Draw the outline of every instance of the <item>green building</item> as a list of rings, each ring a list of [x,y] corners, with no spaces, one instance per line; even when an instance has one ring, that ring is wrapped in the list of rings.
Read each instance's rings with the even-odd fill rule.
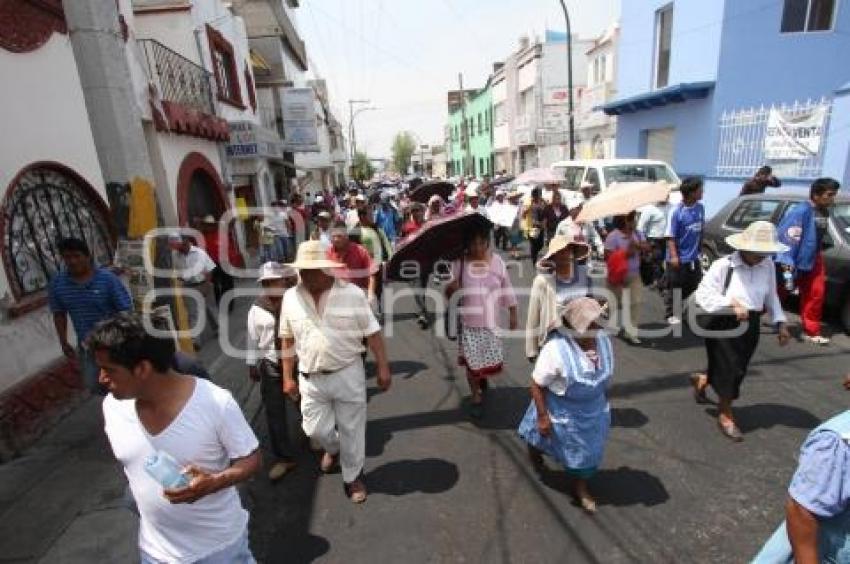
[[[447,136],[448,158],[447,168],[449,176],[472,175],[477,177],[494,176],[493,142],[492,99],[489,80],[483,89],[477,90],[468,90],[464,92],[466,101],[465,108],[459,102],[461,98],[460,92],[449,93],[449,116]]]

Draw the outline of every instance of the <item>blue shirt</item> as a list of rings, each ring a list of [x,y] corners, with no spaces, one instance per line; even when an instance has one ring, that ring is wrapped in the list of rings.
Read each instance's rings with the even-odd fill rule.
[[[397,231],[396,227],[398,219],[398,213],[392,205],[381,205],[376,212],[375,217],[375,222],[384,232],[391,241],[397,239]]]
[[[691,206],[685,206],[683,202],[679,204],[672,210],[668,224],[666,236],[674,240],[677,247],[680,263],[687,263],[697,261],[700,254],[705,215],[704,206],[698,202]],[[667,261],[671,258],[668,250]]]
[[[556,298],[559,305],[563,305],[572,300],[581,297],[585,297],[589,294],[590,288],[590,280],[588,276],[586,264],[577,264],[572,278],[568,280],[563,280],[554,274],[556,294]]]
[[[97,267],[92,278],[83,284],[76,283],[66,271],[61,272],[54,277],[49,286],[49,303],[52,313],[67,313],[71,318],[78,341],[85,339],[97,323],[111,317],[120,312],[131,310],[131,298],[119,278],[107,270]]]

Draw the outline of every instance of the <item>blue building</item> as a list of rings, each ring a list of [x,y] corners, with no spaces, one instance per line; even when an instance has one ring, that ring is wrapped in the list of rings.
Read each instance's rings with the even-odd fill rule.
[[[760,165],[769,164],[783,181],[783,190],[806,189],[814,177],[831,176],[850,187],[850,1],[841,0],[629,0],[622,2],[618,74],[618,98],[602,107],[607,114],[617,116],[617,157],[657,158],[671,163],[680,176],[695,174],[705,178],[707,210],[712,213],[738,193],[742,184]]]

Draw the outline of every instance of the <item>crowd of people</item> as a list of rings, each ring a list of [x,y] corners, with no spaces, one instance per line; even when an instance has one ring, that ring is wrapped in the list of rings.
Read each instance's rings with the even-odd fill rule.
[[[736,443],[744,439],[732,412],[759,341],[762,314],[767,312],[782,346],[790,339],[781,300],[792,287],[800,289],[802,328],[810,343],[828,345],[821,333],[824,280],[822,253],[826,219],[840,185],[830,178],[813,182],[809,200],[797,205],[778,225],[757,221],[726,240],[734,252],[715,261],[704,274],[700,254],[705,217],[702,180],[687,177],[678,188],[683,200],[673,206],[666,200],[602,221],[580,222],[581,209],[593,196],[590,184],[565,197],[558,185],[507,188],[487,179],[461,184],[448,200],[435,193],[423,204],[404,190],[369,193],[355,185],[344,196],[323,192],[307,204],[299,194],[280,202],[256,225],[260,241],[258,291],[247,317],[247,376],[259,383],[268,428],[269,480],[279,481],[296,467],[296,447],[286,422],[295,418],[312,447],[321,452],[319,467],[324,474],[341,469],[344,493],[355,504],[367,500],[365,469],[367,409],[365,357],[372,352],[379,389],[387,392],[392,381],[382,330],[381,295],[387,261],[408,240],[446,216],[479,213],[493,218],[493,225],[464,232],[464,254],[453,262],[442,292],[458,306],[458,361],[467,373],[470,418],[484,417],[489,379],[504,370],[503,317],[510,331],[520,329],[519,303],[502,250],[515,260],[524,241],[535,272],[524,325],[525,353],[531,365],[529,405],[517,428],[535,470],[542,470],[546,455],[572,476],[574,501],[589,514],[597,510],[588,482],[602,462],[610,425],[607,390],[616,368],[612,337],[620,332],[627,343],[640,347],[640,315],[644,286],[662,291],[669,326],[686,323],[679,304],[686,302],[696,335],[704,336],[707,370],[691,378],[695,402],[706,403],[709,388],[718,396],[718,430]],[[174,368],[187,365],[167,323],[130,312],[133,303],[118,276],[94,264],[85,242],[69,238],[58,245],[66,268],[50,282],[50,304],[63,353],[79,358],[83,379],[90,392],[108,395],[103,404],[106,433],[116,457],[123,466],[140,519],[139,545],[142,562],[253,562],[247,536],[248,517],[234,488],[261,468],[259,443],[229,391]],[[827,551],[846,551],[849,530],[835,525],[850,520],[850,458],[846,438],[850,420],[846,413],[816,429],[805,444],[790,492],[787,530],[771,541],[803,563]],[[203,292],[213,286],[216,302],[235,282],[223,276],[220,257],[187,236],[175,233],[169,240],[183,288]],[[161,453],[176,460],[176,482],[153,479],[151,456]],[[779,184],[769,170],[762,170],[744,187],[747,193]],[[420,295],[418,323],[424,329],[430,324]],[[187,305],[190,326],[199,320],[198,305]],[[67,328],[70,317],[79,345],[71,346]],[[212,322],[222,313],[211,307],[206,318]],[[604,282],[594,272],[595,265],[604,265]],[[426,287],[431,272],[415,282]]]

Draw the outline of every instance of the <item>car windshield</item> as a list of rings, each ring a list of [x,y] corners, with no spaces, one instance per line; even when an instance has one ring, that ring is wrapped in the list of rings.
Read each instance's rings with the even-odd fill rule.
[[[625,165],[607,166],[603,168],[606,183],[609,187],[613,182],[634,182],[645,181],[654,182],[660,180],[678,184],[678,180],[674,173],[666,165],[660,164],[643,165],[641,164],[636,164],[632,165]]]
[[[573,189],[578,189],[583,179],[586,167],[578,166],[560,166],[553,168],[565,175],[565,187]]]

